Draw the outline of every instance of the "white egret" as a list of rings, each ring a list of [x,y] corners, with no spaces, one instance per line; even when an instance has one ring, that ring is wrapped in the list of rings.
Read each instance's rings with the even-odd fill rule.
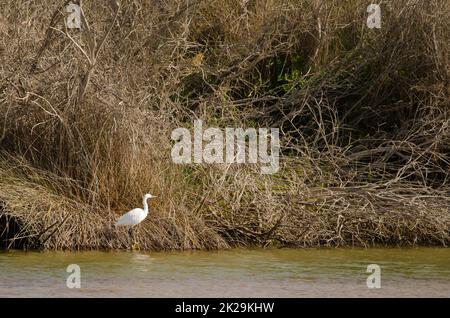
[[[133,249],[137,244],[134,239],[133,227],[137,226],[140,223],[147,217],[149,209],[147,202],[148,199],[157,197],[150,194],[145,194],[143,198],[143,203],[144,209],[138,208],[133,209],[122,216],[118,219],[115,225],[118,226],[130,226],[129,233],[134,241]]]

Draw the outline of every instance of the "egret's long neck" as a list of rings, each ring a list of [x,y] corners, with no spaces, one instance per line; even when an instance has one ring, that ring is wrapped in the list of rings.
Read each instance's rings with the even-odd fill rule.
[[[149,198],[144,198],[143,203],[145,216],[146,215],[148,214],[148,208],[147,199]]]

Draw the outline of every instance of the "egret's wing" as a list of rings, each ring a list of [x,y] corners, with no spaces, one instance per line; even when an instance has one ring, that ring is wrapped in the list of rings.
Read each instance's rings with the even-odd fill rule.
[[[144,212],[141,208],[137,208],[130,211],[119,218],[116,223],[116,226],[127,225],[135,225],[139,223],[141,221],[142,215]]]

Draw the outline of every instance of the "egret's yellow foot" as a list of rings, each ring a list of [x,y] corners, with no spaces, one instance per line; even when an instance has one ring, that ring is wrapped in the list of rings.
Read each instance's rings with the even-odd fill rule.
[[[135,242],[132,246],[131,249],[134,250],[140,250],[140,248],[139,243]]]

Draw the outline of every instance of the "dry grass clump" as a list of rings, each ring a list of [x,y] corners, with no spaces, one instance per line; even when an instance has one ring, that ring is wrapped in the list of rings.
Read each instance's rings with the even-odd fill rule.
[[[262,0],[240,1],[195,1],[173,0],[156,3],[142,0],[106,1],[83,1],[82,31],[65,28],[64,0],[45,0],[29,2],[4,0],[0,23],[0,243],[8,247],[81,248],[126,248],[129,244],[126,230],[113,228],[114,220],[122,213],[140,204],[142,194],[148,192],[159,196],[148,219],[142,225],[139,241],[143,249],[208,249],[242,245],[280,244],[288,246],[400,244],[448,244],[450,240],[450,148],[449,29],[450,10],[445,0],[405,0],[382,2],[382,28],[370,30],[366,25],[368,3],[362,0],[302,1]],[[282,142],[281,170],[273,175],[261,175],[256,165],[174,165],[170,157],[172,129],[179,127],[191,127],[194,119],[203,119],[205,127],[280,127]]]
[[[53,174],[33,168],[26,162],[21,162],[2,156],[2,164],[0,168],[1,207],[0,223],[2,232],[0,234],[4,241],[5,247],[68,249],[119,248],[129,248],[131,242],[125,229],[115,229],[114,224],[117,216],[112,209],[89,202],[85,202],[69,197],[65,192],[68,188],[77,186],[71,178],[62,178]],[[208,249],[228,246],[219,236],[206,228],[202,220],[195,216],[191,216],[189,220],[175,215],[169,204],[162,209],[157,206],[151,218],[143,226],[140,230],[141,234],[138,238],[143,249]]]

